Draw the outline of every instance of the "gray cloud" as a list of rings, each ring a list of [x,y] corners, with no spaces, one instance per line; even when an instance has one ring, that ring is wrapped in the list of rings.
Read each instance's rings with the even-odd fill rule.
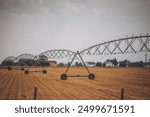
[[[0,10],[2,10],[15,13],[19,14],[28,13],[35,12],[39,9],[37,8],[40,8],[38,4],[33,0],[29,1],[30,0],[1,0],[0,3]]]
[[[0,0],[0,58],[1,60],[10,55],[16,56],[23,53],[30,53],[35,54],[51,49],[60,48],[64,48],[76,51],[77,50],[81,50],[91,45],[110,40],[132,34],[133,33],[136,35],[140,33],[146,33],[150,31],[150,24],[149,26],[150,17],[149,13],[150,9],[150,0],[87,0]]]

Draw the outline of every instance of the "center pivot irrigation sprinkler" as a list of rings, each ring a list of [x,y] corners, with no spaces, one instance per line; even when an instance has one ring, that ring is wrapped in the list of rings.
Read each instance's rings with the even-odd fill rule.
[[[42,72],[43,74],[47,74],[47,73],[46,69],[45,71],[43,67],[38,60],[35,59],[38,57],[35,56],[33,60],[35,60],[42,68],[42,70],[40,71],[35,70],[29,71],[31,65],[32,65],[31,59],[30,62],[30,66],[29,65],[28,70],[27,68],[24,72],[25,74],[29,74],[31,72]]]
[[[69,64],[64,74],[61,75],[61,80],[65,80],[68,78],[66,77],[87,77],[91,80],[94,80],[95,79],[95,75],[91,73],[90,72],[83,59],[81,56],[79,51],[78,50],[76,54],[75,52],[75,54],[70,64],[70,66]],[[81,59],[82,62],[88,73],[88,75],[80,75],[68,76],[67,74],[67,73],[71,66],[73,62],[77,56]]]

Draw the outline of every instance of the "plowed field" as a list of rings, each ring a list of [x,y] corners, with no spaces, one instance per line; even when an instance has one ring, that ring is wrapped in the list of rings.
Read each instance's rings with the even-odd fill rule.
[[[16,99],[18,100],[23,99],[27,99],[32,100],[34,95],[34,89],[36,86],[38,90],[37,93],[37,99],[42,100],[48,99],[49,100],[66,100],[70,99],[75,100],[73,99],[82,100],[86,99],[90,100],[109,99],[117,100],[120,99],[120,92],[121,88],[124,88],[125,92],[125,94],[124,99],[128,99],[126,100],[133,99],[150,99],[150,69],[146,68],[89,68],[90,72],[95,74],[96,77],[95,80],[90,80],[86,77],[71,77],[66,80],[62,80],[60,79],[60,75],[65,72],[66,68],[45,68],[48,72],[47,74],[43,74],[39,72],[35,72],[27,74],[25,74],[20,70],[13,70],[9,71],[6,69],[0,69],[0,99],[9,99],[11,100]],[[84,69],[86,68],[78,67],[79,68],[75,67],[74,68],[70,68],[67,74],[70,75],[86,75],[87,73],[88,72]],[[41,68],[30,68],[30,70],[41,70]]]

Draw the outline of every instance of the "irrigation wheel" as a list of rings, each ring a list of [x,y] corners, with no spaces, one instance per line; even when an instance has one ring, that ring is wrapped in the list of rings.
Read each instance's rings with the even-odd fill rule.
[[[93,74],[89,74],[88,78],[91,80],[94,80],[95,79],[95,75]]]
[[[13,69],[9,66],[7,67],[8,71],[12,70]]]
[[[45,70],[43,70],[43,74],[47,74],[47,71]]]
[[[29,74],[29,71],[27,70],[24,71],[25,74]]]
[[[61,80],[66,80],[67,79],[67,75],[66,74],[62,74],[61,76]]]

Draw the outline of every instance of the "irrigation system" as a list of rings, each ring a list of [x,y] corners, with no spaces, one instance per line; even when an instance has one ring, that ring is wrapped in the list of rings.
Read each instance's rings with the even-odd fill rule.
[[[54,59],[67,58],[68,60],[71,59],[71,65],[76,58],[81,60],[84,66],[88,72],[88,75],[82,76],[78,75],[72,76],[67,75],[67,73],[71,66],[72,65],[68,66],[65,73],[61,75],[61,79],[66,81],[67,77],[88,77],[88,78],[93,80],[95,77],[95,75],[91,73],[90,72],[85,63],[82,57],[82,55],[95,55],[120,54],[135,53],[135,54],[139,52],[150,52],[150,36],[148,33],[145,35],[140,34],[139,36],[135,36],[133,35],[130,37],[126,36],[128,37],[113,40],[97,44],[87,48],[81,51],[74,52],[70,50],[60,49],[49,50],[41,53],[36,56],[35,56],[31,54],[22,54],[17,57],[11,56],[8,57],[2,61],[1,65],[6,66],[8,66],[8,71],[9,70],[11,70],[10,65],[9,67],[8,64],[13,66],[15,63],[22,64],[24,64],[20,62],[27,60],[29,60],[29,64],[33,64],[34,61],[34,63],[37,62],[40,66],[39,58],[42,56],[46,58],[44,61],[45,61],[49,59]],[[27,74],[30,72],[43,72],[44,74],[48,72],[42,68],[44,67],[41,64],[42,70],[43,71],[29,71],[30,65],[29,66],[29,67],[26,71],[25,69],[25,74]],[[23,68],[20,69],[24,70]]]

